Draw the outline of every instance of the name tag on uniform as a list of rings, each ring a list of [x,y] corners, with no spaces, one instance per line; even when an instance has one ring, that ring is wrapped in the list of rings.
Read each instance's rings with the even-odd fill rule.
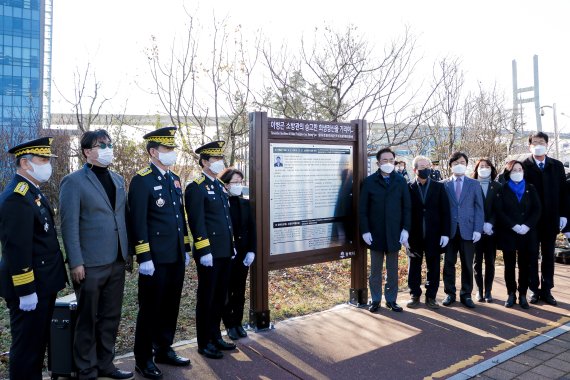
[[[163,187],[160,185],[156,186],[154,186],[154,190],[161,190]]]
[[[212,195],[216,193],[213,191],[208,191],[208,194],[212,194]]]

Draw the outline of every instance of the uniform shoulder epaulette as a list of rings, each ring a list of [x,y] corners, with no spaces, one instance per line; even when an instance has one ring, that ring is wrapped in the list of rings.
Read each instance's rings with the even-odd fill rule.
[[[24,197],[29,189],[29,184],[23,181],[21,182],[19,182],[14,189],[14,192],[22,195]]]
[[[172,170],[169,171],[173,174],[175,174],[173,175],[179,178],[180,177],[178,173]]]
[[[151,173],[152,173],[152,169],[149,167],[147,167],[142,169],[138,171],[137,170],[137,174],[141,176],[145,176]]]
[[[220,178],[216,178],[222,185],[226,185]]]
[[[198,184],[200,184],[205,180],[205,176],[203,175],[200,176],[194,179],[194,182]]]

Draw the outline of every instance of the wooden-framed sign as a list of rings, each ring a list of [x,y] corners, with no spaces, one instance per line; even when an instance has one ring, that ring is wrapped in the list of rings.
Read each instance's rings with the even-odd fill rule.
[[[258,329],[269,328],[270,316],[268,286],[268,271],[341,259],[352,259],[350,302],[357,304],[367,303],[366,272],[366,248],[362,245],[357,223],[358,194],[360,185],[366,174],[367,163],[366,136],[366,121],[358,120],[347,123],[269,118],[265,112],[250,113],[250,198],[257,224],[257,257],[251,272],[250,323]]]

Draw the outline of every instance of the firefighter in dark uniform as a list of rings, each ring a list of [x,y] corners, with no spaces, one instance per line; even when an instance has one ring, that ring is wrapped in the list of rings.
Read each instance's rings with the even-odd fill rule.
[[[190,241],[184,213],[182,188],[179,177],[169,169],[176,161],[175,127],[165,127],[147,134],[143,137],[147,142],[146,148],[151,160],[149,166],[138,171],[130,183],[128,198],[131,239],[139,266],[138,295],[139,309],[136,326],[134,352],[136,363],[135,369],[145,378],[158,379],[162,377],[162,372],[154,362],[178,366],[189,366],[190,360],[180,356],[171,348],[174,339],[184,278],[185,266],[189,264]],[[153,361],[153,347],[155,351],[155,358]]]
[[[16,157],[17,174],[0,195],[0,239],[2,246],[2,258],[0,262],[0,295],[5,299],[9,310],[11,335],[12,339],[10,350],[9,371],[10,379],[42,379],[42,368],[56,296],[58,291],[64,288],[67,280],[64,263],[56,233],[53,210],[47,199],[39,189],[39,185],[49,180],[52,171],[50,158],[55,156],[51,154],[51,137],[44,137],[16,146],[8,151]]]
[[[224,141],[215,141],[202,146],[194,151],[199,155],[199,163],[204,172],[187,186],[185,192],[185,206],[189,225],[193,238],[192,253],[197,266],[198,280],[196,315],[196,321],[198,352],[209,358],[218,359],[224,357],[220,350],[232,350],[236,348],[235,344],[224,341],[221,336],[220,325],[223,309],[227,295],[227,291],[230,274],[231,259],[235,255],[231,219],[229,208],[229,196],[223,184],[216,176],[224,170],[223,151]]]

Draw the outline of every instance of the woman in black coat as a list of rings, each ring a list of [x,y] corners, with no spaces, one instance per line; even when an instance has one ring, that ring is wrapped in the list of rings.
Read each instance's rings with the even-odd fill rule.
[[[224,325],[227,330],[227,334],[230,339],[235,340],[248,335],[242,325],[242,321],[244,309],[246,283],[249,267],[255,258],[256,240],[256,229],[254,220],[249,201],[241,196],[243,187],[242,185],[244,177],[243,173],[236,169],[230,168],[221,173],[220,178],[230,195],[229,200],[235,247],[238,255],[232,259],[227,301],[224,307],[222,318]]]
[[[528,309],[529,305],[526,296],[529,278],[530,258],[538,251],[537,224],[540,217],[541,207],[537,191],[534,186],[525,182],[523,166],[520,161],[513,160],[507,163],[504,172],[505,183],[498,193],[495,204],[498,223],[498,246],[503,252],[505,267],[505,281],[508,293],[508,297],[504,307],[512,307],[516,301],[516,294],[517,286],[515,278],[515,269],[518,258],[519,276],[518,281],[519,303],[522,308]]]
[[[497,192],[501,189],[501,184],[495,180],[497,175],[497,171],[489,159],[484,158],[477,161],[474,170],[473,177],[480,183],[483,195],[484,203],[484,221],[483,234],[481,238],[475,245],[474,270],[474,277],[478,288],[477,299],[480,302],[492,302],[493,298],[491,293],[495,272],[495,262],[497,245],[495,231],[496,219],[494,209],[494,203]],[[485,270],[483,276],[483,261]]]

